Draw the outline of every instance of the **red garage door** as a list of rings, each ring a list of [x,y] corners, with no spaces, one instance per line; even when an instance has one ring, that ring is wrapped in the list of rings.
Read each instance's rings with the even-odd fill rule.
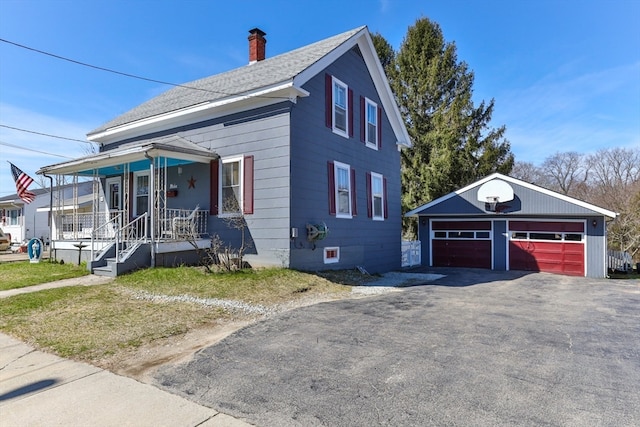
[[[561,222],[509,221],[509,269],[516,270],[537,271],[579,276],[584,276],[585,267],[584,262],[584,222]]]
[[[433,265],[443,267],[449,266],[453,267],[492,268],[491,261],[491,221],[432,221],[432,255]]]

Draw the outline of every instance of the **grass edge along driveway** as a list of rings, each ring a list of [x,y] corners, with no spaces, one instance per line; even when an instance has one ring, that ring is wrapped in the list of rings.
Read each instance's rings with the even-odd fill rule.
[[[357,276],[329,275],[331,280],[319,275],[278,268],[242,271],[231,273],[208,274],[197,267],[145,269],[120,277],[110,284],[87,287],[65,287],[18,295],[0,300],[0,330],[26,342],[38,349],[54,353],[60,356],[96,364],[102,359],[126,353],[156,340],[186,333],[190,329],[223,321],[247,319],[261,315],[246,309],[246,307],[261,307],[277,310],[278,305],[305,298],[321,297],[325,299],[341,298],[352,289],[343,282],[360,280]],[[219,305],[216,301],[234,301],[238,304]]]

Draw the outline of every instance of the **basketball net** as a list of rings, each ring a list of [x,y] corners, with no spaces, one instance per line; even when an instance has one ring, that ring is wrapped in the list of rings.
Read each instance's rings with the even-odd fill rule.
[[[497,204],[499,201],[499,197],[495,196],[487,196],[486,198],[486,202],[489,206],[489,211],[491,211],[495,212]]]

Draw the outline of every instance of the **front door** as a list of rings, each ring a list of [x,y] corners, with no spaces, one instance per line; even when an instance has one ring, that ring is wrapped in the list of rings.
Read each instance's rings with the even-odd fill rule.
[[[149,211],[150,176],[149,171],[142,171],[140,172],[134,172],[133,202],[133,218],[137,217]]]
[[[107,197],[107,204],[109,212],[119,211],[121,208],[122,195],[121,192],[121,177],[112,177],[106,179]]]

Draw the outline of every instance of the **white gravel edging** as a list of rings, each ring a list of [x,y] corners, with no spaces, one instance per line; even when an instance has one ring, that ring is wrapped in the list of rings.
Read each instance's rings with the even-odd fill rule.
[[[186,295],[182,295],[174,296],[153,294],[145,291],[139,291],[132,294],[135,299],[161,303],[178,302],[197,304],[209,307],[220,307],[232,311],[239,311],[251,314],[267,315],[272,314],[275,310],[259,305],[253,305],[238,301],[232,300],[226,300],[214,298],[202,298]]]

